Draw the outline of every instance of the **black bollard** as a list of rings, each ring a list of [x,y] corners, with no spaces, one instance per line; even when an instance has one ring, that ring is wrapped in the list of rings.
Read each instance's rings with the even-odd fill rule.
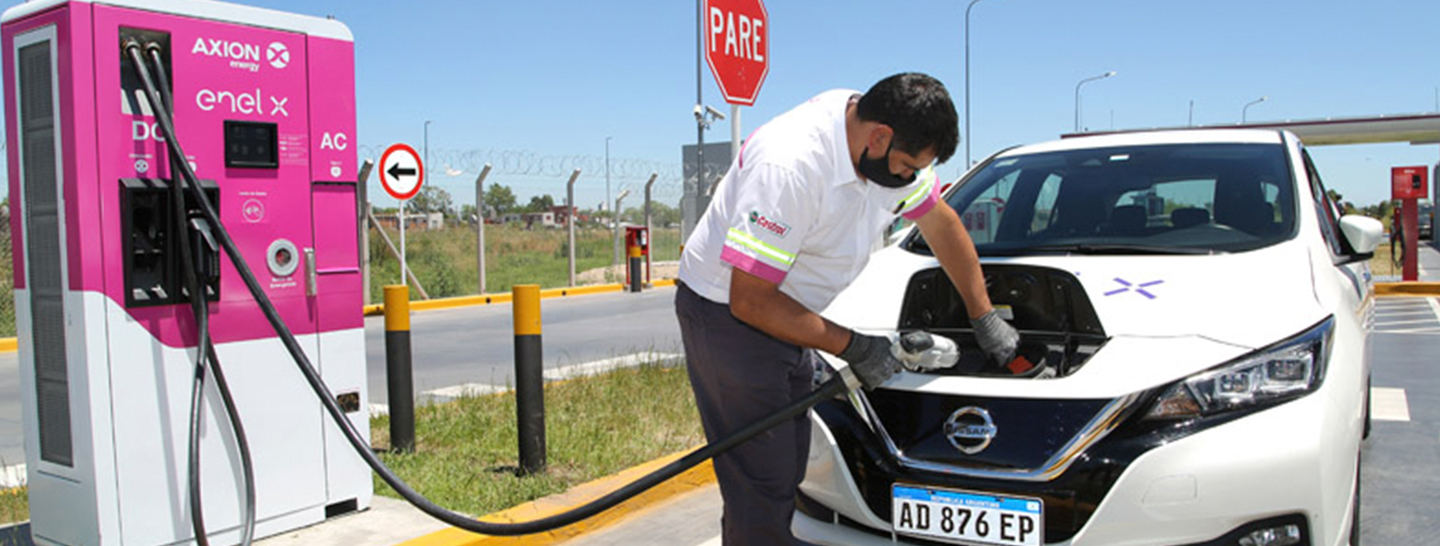
[[[387,391],[389,406],[390,430],[390,444],[393,452],[414,452],[415,428],[413,382],[408,285],[388,285],[384,288],[385,334],[387,377]]]
[[[512,301],[514,321],[517,424],[520,466],[519,473],[525,475],[542,471],[546,465],[546,456],[543,366],[539,285],[515,285],[512,289]]]
[[[638,293],[642,290],[642,272],[641,268],[642,262],[641,251],[641,247],[637,246],[630,246],[628,250],[628,261],[629,271],[628,275],[629,281],[629,289],[631,292]]]

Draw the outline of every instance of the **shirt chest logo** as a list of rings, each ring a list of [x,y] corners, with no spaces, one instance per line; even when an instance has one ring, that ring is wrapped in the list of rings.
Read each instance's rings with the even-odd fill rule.
[[[748,218],[751,223],[756,225],[761,228],[771,232],[781,238],[785,237],[791,228],[788,224],[770,219],[761,214],[757,211],[751,211]]]

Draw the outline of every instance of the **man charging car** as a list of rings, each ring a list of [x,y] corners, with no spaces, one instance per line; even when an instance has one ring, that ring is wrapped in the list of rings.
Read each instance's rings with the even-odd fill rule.
[[[980,346],[993,364],[1006,364],[1015,356],[1019,334],[998,315],[989,300],[974,245],[955,211],[938,199],[939,183],[933,164],[950,159],[958,143],[958,117],[944,85],[925,74],[905,73],[887,77],[862,94],[848,90],[827,91],[770,121],[751,136],[716,189],[714,199],[686,243],[681,260],[676,305],[692,386],[708,440],[719,440],[810,392],[818,360],[809,348],[838,355],[867,389],[880,385],[901,369],[899,338],[852,331],[817,314],[865,267],[870,253],[883,245],[886,228],[901,216],[916,223],[964,301]],[[798,544],[790,530],[796,489],[804,475],[811,426],[803,415],[714,459],[723,501],[722,540],[727,545]]]

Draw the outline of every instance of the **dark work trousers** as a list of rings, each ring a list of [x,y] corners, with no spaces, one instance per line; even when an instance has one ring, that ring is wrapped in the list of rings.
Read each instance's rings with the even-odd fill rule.
[[[733,318],[729,306],[709,301],[682,284],[677,286],[675,305],[687,359],[689,376],[707,440],[715,442],[807,395],[813,387],[815,356],[809,351],[777,339]],[[795,538],[790,530],[797,488],[804,476],[812,426],[804,413],[714,458],[714,468],[723,499],[722,538],[723,546],[790,546],[804,543]]]

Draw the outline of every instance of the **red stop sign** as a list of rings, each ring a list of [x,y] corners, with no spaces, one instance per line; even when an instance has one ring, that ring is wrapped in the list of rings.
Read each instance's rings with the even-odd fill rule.
[[[769,67],[769,34],[768,15],[762,0],[705,0],[704,5],[707,62],[727,101],[732,104],[753,106]]]

